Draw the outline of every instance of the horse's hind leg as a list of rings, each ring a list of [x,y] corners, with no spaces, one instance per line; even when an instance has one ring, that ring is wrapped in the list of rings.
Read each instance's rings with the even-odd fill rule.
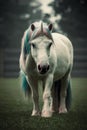
[[[59,109],[59,113],[66,113],[67,112],[66,103],[67,90],[69,81],[70,80],[70,76],[69,75],[65,75],[61,80],[61,84],[60,95],[60,102]]]
[[[59,96],[60,92],[61,84],[61,80],[58,80],[54,82],[52,89],[52,94],[53,100],[51,108],[52,112],[57,112],[58,110],[59,103],[60,99],[60,94]]]

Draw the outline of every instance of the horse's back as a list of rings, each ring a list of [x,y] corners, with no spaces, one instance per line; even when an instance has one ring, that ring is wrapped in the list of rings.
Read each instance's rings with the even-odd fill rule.
[[[59,77],[65,76],[64,75],[68,72],[66,71],[71,70],[73,63],[73,48],[71,43],[69,39],[65,36],[61,34],[56,33],[52,33],[52,35],[54,42],[56,56],[57,62],[56,61],[57,64],[54,75],[55,75],[55,78],[53,79],[57,79]]]
[[[60,56],[62,54],[63,56],[63,54],[67,56],[68,58],[69,55],[71,64],[73,63],[73,47],[71,41],[65,36],[61,34],[57,33],[52,33],[52,35],[56,48],[57,49],[55,49],[57,54],[60,55],[58,54],[61,53]],[[68,56],[67,55],[68,53]],[[59,52],[59,53],[58,53],[58,52]]]
[[[66,45],[64,46],[67,46],[69,50],[73,50],[73,48],[71,42],[65,35],[57,33],[52,33],[53,41],[54,39],[55,44],[58,44],[56,45],[60,44],[60,42],[64,44]]]

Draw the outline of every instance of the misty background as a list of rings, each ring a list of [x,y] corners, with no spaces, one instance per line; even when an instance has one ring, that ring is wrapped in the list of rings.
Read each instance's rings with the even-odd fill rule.
[[[69,37],[69,38],[72,42],[74,49],[74,65],[72,73],[72,77],[87,77],[87,1],[85,0],[6,0],[0,0],[0,77],[18,77],[19,75],[19,58],[21,46],[21,40],[24,32],[28,27],[31,23],[39,20],[43,20],[43,21],[48,23],[53,23],[54,28],[53,31],[61,33]]]

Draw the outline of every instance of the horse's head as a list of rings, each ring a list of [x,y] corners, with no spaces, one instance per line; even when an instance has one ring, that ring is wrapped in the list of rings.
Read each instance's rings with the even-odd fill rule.
[[[41,22],[39,27],[35,26],[35,24],[32,24],[30,28],[31,28],[32,32],[32,34],[30,40],[31,50],[31,54],[35,62],[37,67],[37,71],[41,74],[43,74],[47,73],[50,68],[49,60],[51,47],[53,43],[52,35],[51,34],[52,28],[52,24],[51,24],[48,26],[45,24]]]

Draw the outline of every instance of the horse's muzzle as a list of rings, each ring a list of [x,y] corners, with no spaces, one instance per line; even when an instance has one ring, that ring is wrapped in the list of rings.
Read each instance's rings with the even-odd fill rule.
[[[39,63],[38,68],[38,70],[40,74],[46,74],[44,73],[48,72],[49,68],[50,68],[49,64],[44,65],[40,65]]]

